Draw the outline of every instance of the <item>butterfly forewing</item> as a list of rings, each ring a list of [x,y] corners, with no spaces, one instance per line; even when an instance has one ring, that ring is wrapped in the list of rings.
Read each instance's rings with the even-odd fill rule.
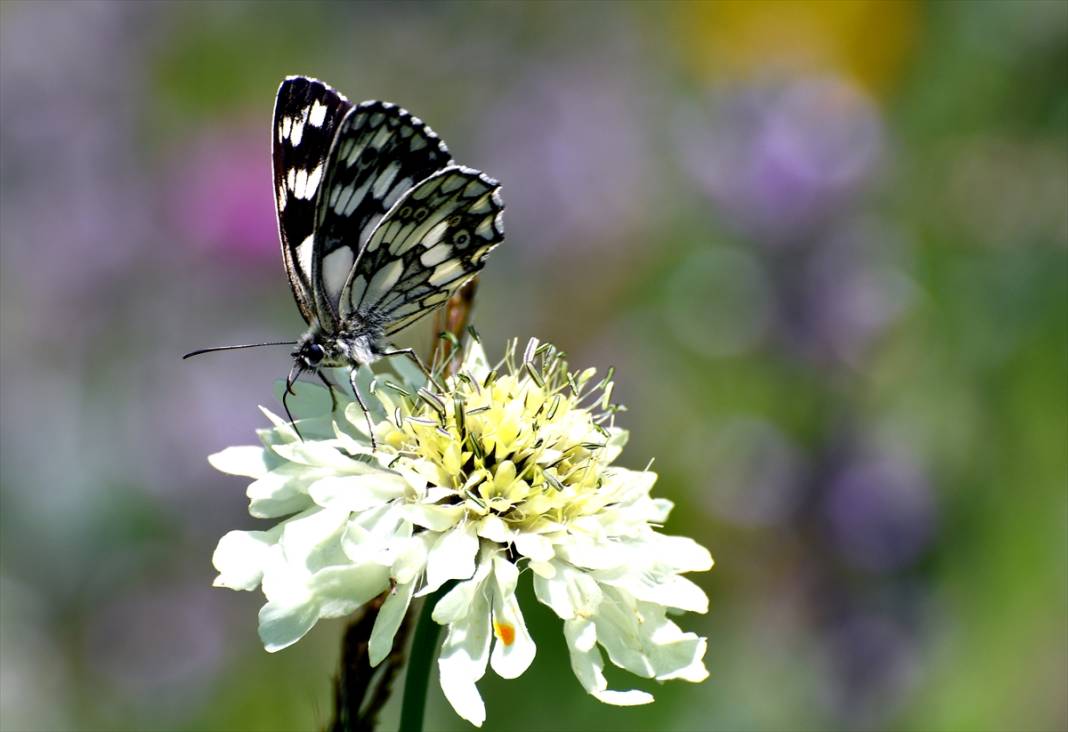
[[[326,170],[327,157],[339,125],[352,105],[346,98],[322,82],[304,77],[287,77],[280,86],[276,102],[272,132],[273,162],[275,195],[284,263],[296,301],[303,317],[310,323],[316,320],[317,309],[315,292],[317,288],[313,273],[315,259],[316,197]]]
[[[450,156],[446,146],[430,128],[417,118],[393,104],[373,101],[362,103],[350,110],[339,124],[325,167],[325,175],[316,205],[315,222],[315,256],[312,260],[311,271],[316,308],[323,326],[330,326],[337,317],[341,292],[361,251],[388,210],[419,182],[449,164]]]
[[[392,334],[444,303],[453,292],[482,268],[485,257],[504,238],[501,217],[503,206],[496,181],[473,169],[451,166],[425,179],[403,195],[384,216],[367,241],[341,294],[338,312],[343,319],[355,315],[363,320],[382,323],[386,335]]]

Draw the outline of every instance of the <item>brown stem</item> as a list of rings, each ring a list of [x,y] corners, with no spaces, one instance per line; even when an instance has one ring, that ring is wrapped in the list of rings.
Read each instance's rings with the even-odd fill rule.
[[[378,717],[390,696],[394,680],[405,663],[408,638],[411,632],[413,613],[411,607],[394,638],[393,649],[377,672],[370,666],[369,653],[370,635],[382,604],[388,596],[389,590],[370,602],[348,625],[343,636],[339,671],[334,682],[334,714],[326,732],[373,732]],[[457,365],[453,345],[448,339],[439,337],[441,333],[448,332],[461,342],[470,319],[477,282],[477,276],[460,288],[434,316],[434,340],[431,350],[430,364],[445,363],[443,373],[447,377]]]
[[[443,308],[436,311],[434,315],[434,341],[432,345],[432,363],[442,363],[453,357],[453,344],[448,339],[440,337],[443,332],[451,333],[458,342],[462,341],[465,331],[470,320],[474,299],[478,286],[478,276],[470,280],[451,297]],[[445,366],[444,375],[448,376],[457,365],[454,359]]]

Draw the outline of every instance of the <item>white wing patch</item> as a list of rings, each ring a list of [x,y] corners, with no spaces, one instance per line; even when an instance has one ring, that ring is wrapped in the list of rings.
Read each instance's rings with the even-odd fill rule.
[[[326,118],[327,106],[320,103],[319,100],[315,100],[312,106],[308,119],[308,124],[317,128],[321,127]]]
[[[328,295],[334,300],[338,297],[350,273],[354,259],[354,252],[348,247],[340,247],[323,259],[321,267],[324,286]]]
[[[421,255],[420,260],[421,264],[427,267],[433,267],[449,257],[452,251],[451,247],[446,244],[442,243],[434,246]]]
[[[306,273],[311,271],[312,256],[314,248],[314,234],[309,234],[297,248],[297,255],[299,264]]]
[[[385,296],[396,284],[404,270],[404,261],[396,258],[373,275],[362,300],[366,305],[371,306],[375,304]]]
[[[290,143],[295,147],[299,145],[303,136],[304,118],[298,119],[294,118],[292,122],[292,128],[289,137]]]

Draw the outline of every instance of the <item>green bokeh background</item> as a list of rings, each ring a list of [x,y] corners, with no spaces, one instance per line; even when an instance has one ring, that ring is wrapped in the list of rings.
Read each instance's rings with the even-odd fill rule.
[[[488,730],[1059,730],[1068,724],[1068,3],[1056,2],[856,2],[322,4],[0,2],[0,728],[7,730],[297,730],[325,724],[342,622],[323,622],[295,647],[269,656],[255,636],[259,595],[211,589],[213,545],[226,530],[259,526],[247,516],[242,482],[212,473],[206,454],[249,441],[289,362],[283,348],[179,362],[180,353],[211,344],[297,336],[302,326],[281,272],[271,195],[268,130],[276,85],[287,74],[317,75],[355,99],[387,98],[428,120],[458,159],[503,181],[508,237],[485,268],[475,320],[492,355],[507,338],[537,336],[566,348],[575,367],[614,365],[632,439],[621,460],[634,468],[655,456],[659,493],[678,505],[666,531],[697,537],[718,560],[713,572],[695,578],[711,597],[711,612],[679,621],[709,638],[709,681],[656,686],[651,707],[607,708],[585,695],[571,674],[559,622],[525,588],[521,601],[539,648],[533,667],[519,680],[484,679]],[[432,686],[428,729],[467,729]],[[401,339],[426,350],[432,336],[425,322]],[[396,703],[381,728],[396,728]],[[616,673],[616,689],[636,682]]]

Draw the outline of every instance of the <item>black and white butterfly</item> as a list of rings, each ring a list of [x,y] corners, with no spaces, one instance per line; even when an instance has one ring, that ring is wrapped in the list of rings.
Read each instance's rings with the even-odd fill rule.
[[[499,183],[479,171],[455,164],[444,142],[423,122],[395,104],[372,100],[354,104],[320,80],[293,75],[282,82],[277,95],[272,131],[274,190],[284,264],[297,305],[309,328],[295,344],[294,365],[287,380],[286,394],[303,371],[311,371],[332,388],[319,369],[323,367],[348,367],[356,400],[368,413],[355,381],[356,368],[386,356],[407,355],[427,370],[413,350],[391,348],[388,337],[443,305],[453,293],[481,269],[489,252],[503,240],[502,211]]]

